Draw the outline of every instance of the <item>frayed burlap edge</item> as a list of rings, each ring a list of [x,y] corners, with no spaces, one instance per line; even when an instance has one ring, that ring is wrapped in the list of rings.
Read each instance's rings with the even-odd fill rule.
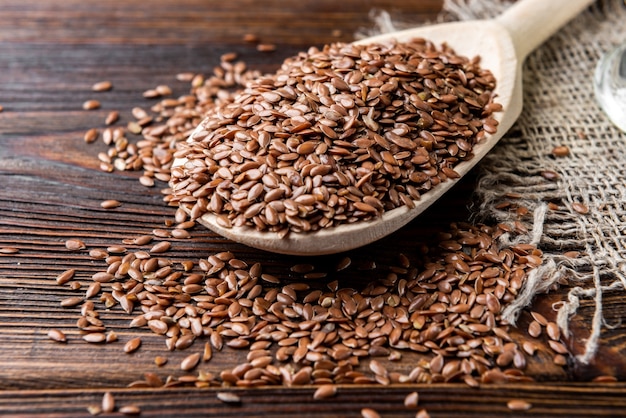
[[[504,246],[523,241],[537,245],[544,252],[543,264],[530,273],[517,298],[504,309],[503,318],[514,325],[522,309],[531,304],[536,295],[547,292],[559,284],[567,285],[569,289],[566,299],[552,305],[557,312],[557,321],[564,335],[569,336],[569,320],[577,311],[584,298],[594,302],[594,313],[590,321],[591,332],[585,343],[585,351],[577,357],[584,364],[593,359],[604,324],[602,310],[602,295],[608,291],[624,291],[626,287],[626,146],[626,135],[613,126],[594,101],[592,80],[596,64],[602,55],[613,46],[626,40],[626,7],[622,0],[599,1],[576,18],[528,57],[524,65],[524,109],[517,123],[478,167],[479,179],[472,210],[474,220],[513,224],[523,220],[528,226],[528,234],[503,235],[499,242]],[[439,21],[493,18],[512,4],[502,0],[446,0]],[[377,28],[359,35],[366,36],[410,27],[411,23],[393,21],[385,11],[373,11]],[[516,212],[502,207],[507,200],[514,200],[514,207],[528,208],[532,219],[520,218]],[[551,153],[555,146],[567,146],[571,153],[565,157],[556,157]],[[547,170],[558,175],[558,180],[549,180],[545,174]],[[580,257],[568,257],[563,254],[570,251],[580,252]],[[589,208],[589,213],[580,213],[582,207]]]

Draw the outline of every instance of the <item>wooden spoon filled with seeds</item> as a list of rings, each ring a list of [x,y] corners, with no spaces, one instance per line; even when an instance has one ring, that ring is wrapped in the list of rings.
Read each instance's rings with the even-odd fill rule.
[[[180,143],[170,182],[170,204],[181,206],[191,217],[224,237],[260,249],[284,254],[315,255],[342,252],[374,242],[407,224],[445,193],[489,151],[514,123],[522,109],[522,65],[527,55],[593,1],[589,0],[520,0],[495,19],[447,23],[381,35],[350,44],[334,44],[312,49],[284,61],[278,72],[258,78],[230,100],[215,105],[185,143]]]

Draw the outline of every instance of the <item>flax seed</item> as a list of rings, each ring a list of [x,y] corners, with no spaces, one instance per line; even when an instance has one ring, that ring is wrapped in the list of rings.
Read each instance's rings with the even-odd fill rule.
[[[69,297],[67,298],[62,300],[60,304],[63,307],[73,307],[78,305],[82,303],[84,298],[80,297]]]
[[[99,81],[101,82],[94,83],[92,86],[92,90],[96,92],[100,92],[107,91],[111,90],[113,86],[111,82],[109,81]]]
[[[100,134],[97,128],[92,128],[88,130],[84,134],[83,138],[85,143],[91,143],[95,142],[98,138]]]
[[[404,406],[408,408],[416,408],[418,405],[419,400],[419,396],[418,392],[411,392],[405,397],[404,402]]]
[[[371,408],[362,408],[361,410],[361,414],[362,418],[380,418],[380,414],[375,410]]]
[[[181,370],[186,371],[192,370],[193,369],[197,366],[199,362],[201,357],[201,353],[195,353],[188,356],[183,359],[180,365]]]
[[[237,404],[241,403],[241,398],[236,394],[232,392],[227,392],[221,391],[223,392],[217,392],[216,396],[220,401],[225,403],[228,404]]]
[[[102,343],[106,341],[106,336],[104,333],[100,332],[95,332],[93,333],[89,333],[84,335],[82,338],[86,341],[90,343]]]
[[[82,240],[74,238],[65,241],[65,246],[68,250],[73,251],[79,251],[87,248],[85,244]]]
[[[141,414],[141,409],[139,406],[133,405],[125,405],[121,407],[120,407],[118,411],[122,414],[125,415],[132,415],[132,416]]]
[[[524,411],[528,410],[532,408],[532,404],[526,401],[519,399],[513,399],[507,402],[507,408],[508,408],[513,411]]]
[[[565,157],[569,155],[570,151],[568,147],[563,145],[564,146],[557,146],[552,149],[552,155],[556,157]]]
[[[580,214],[584,215],[589,213],[589,208],[585,205],[582,203],[578,202],[574,202],[573,204],[572,202],[572,209],[576,212]]]
[[[161,241],[153,246],[149,251],[151,253],[163,253],[168,251],[171,247],[171,243],[167,241]]]
[[[337,395],[337,386],[332,384],[325,384],[327,385],[322,385],[317,388],[314,393],[313,398],[316,400],[321,400],[331,398]]]
[[[132,353],[136,351],[141,345],[141,341],[142,342],[140,337],[135,337],[127,342],[124,347],[124,352],[127,353]]]
[[[54,341],[61,342],[66,342],[67,340],[66,335],[61,331],[57,329],[51,329],[48,333],[48,338]]]
[[[101,105],[99,101],[94,99],[90,100],[88,100],[84,102],[82,106],[84,110],[94,110],[99,109]]]
[[[257,50],[260,52],[272,52],[276,50],[276,45],[269,43],[261,43],[257,44]]]
[[[101,406],[102,412],[106,413],[110,413],[114,411],[115,409],[115,401],[114,396],[110,393],[112,392],[105,392],[102,399]]]
[[[57,284],[61,285],[65,284],[71,280],[74,277],[75,273],[75,269],[68,269],[63,272],[56,277],[56,280]]]
[[[101,202],[100,205],[102,208],[107,209],[113,209],[118,207],[121,206],[121,202],[118,201],[113,199],[109,199],[111,200],[106,200]]]

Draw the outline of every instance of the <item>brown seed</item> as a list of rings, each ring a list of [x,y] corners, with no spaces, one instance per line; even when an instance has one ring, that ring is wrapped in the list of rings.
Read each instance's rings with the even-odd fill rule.
[[[615,376],[607,375],[601,375],[596,377],[595,377],[591,380],[596,383],[614,383],[618,381],[618,380]]]
[[[77,251],[85,249],[86,247],[85,243],[81,240],[79,239],[73,238],[65,241],[65,246],[68,250],[73,251]]]
[[[97,405],[91,405],[87,407],[87,410],[90,415],[95,416],[99,415],[102,413],[102,409],[101,406]]]
[[[85,132],[83,139],[84,139],[84,142],[88,143],[92,143],[98,139],[99,135],[99,131],[95,128],[91,128]]]
[[[94,99],[90,100],[88,100],[84,102],[82,106],[84,110],[92,110],[99,109],[101,105],[99,101]]]
[[[111,82],[109,81],[99,81],[101,82],[94,83],[92,86],[92,90],[96,92],[100,92],[107,91],[111,90],[113,86]]]
[[[548,340],[548,344],[552,350],[559,354],[569,354],[569,351],[565,345],[560,342],[552,340]]]
[[[184,358],[181,362],[180,368],[184,371],[188,371],[194,369],[200,361],[201,355],[200,353],[194,353]]]
[[[430,418],[430,416],[426,409],[420,409],[422,410],[418,411],[415,417],[416,418]]]
[[[57,329],[51,329],[47,334],[49,338],[50,339],[54,341],[61,342],[66,342],[67,340],[66,335],[61,331]]]
[[[507,402],[507,406],[510,410],[515,411],[524,411],[528,410],[532,408],[532,404],[526,401],[519,399],[512,399]]]
[[[141,341],[142,342],[140,337],[135,337],[127,342],[124,347],[124,352],[127,353],[132,353],[136,351],[141,345]]]
[[[411,392],[405,397],[404,402],[405,407],[410,408],[416,408],[418,405],[419,400],[419,396],[418,392]]]
[[[103,333],[99,332],[96,332],[92,333],[84,334],[83,339],[86,341],[90,343],[101,343],[106,341],[106,335]]]
[[[56,277],[56,280],[57,284],[61,285],[65,284],[71,280],[74,277],[75,273],[75,269],[68,269],[63,272]]]
[[[108,257],[110,255],[105,250],[99,249],[93,249],[89,251],[90,258],[91,257],[95,259],[104,259]]]
[[[326,384],[318,387],[315,391],[313,397],[316,400],[320,400],[327,399],[333,397],[337,394],[337,386],[333,384]]]
[[[154,363],[159,367],[160,367],[166,364],[168,360],[166,357],[160,356],[156,356],[154,359]]]
[[[260,52],[272,52],[276,50],[276,46],[275,44],[265,43],[260,43],[258,44],[257,45],[257,50]]]
[[[545,316],[535,311],[531,311],[531,315],[535,321],[537,321],[540,325],[545,326],[547,326],[548,322],[548,321]]]
[[[578,213],[584,215],[588,213],[589,213],[589,208],[585,205],[582,203],[578,202],[574,202],[573,204],[572,202],[572,209]]]
[[[19,249],[18,249],[14,247],[1,247],[0,250],[0,254],[15,254],[19,252]]]
[[[556,157],[564,157],[569,155],[570,151],[568,147],[564,145],[562,146],[557,146],[552,149],[552,155]]]
[[[151,253],[163,253],[168,251],[171,247],[171,243],[167,241],[161,241],[154,245],[149,251]]]
[[[91,283],[88,288],[85,294],[85,296],[87,299],[91,298],[95,296],[99,293],[101,289],[101,285],[100,282],[94,281],[96,282]]]
[[[82,303],[84,299],[81,297],[76,296],[74,297],[69,297],[62,300],[60,304],[63,307],[73,307],[78,305]]]
[[[101,406],[102,412],[106,413],[110,413],[114,411],[115,409],[115,401],[114,396],[110,393],[112,392],[105,392],[102,399]]]
[[[119,112],[114,110],[115,111],[110,111],[107,115],[104,122],[106,126],[112,125],[119,120]]]
[[[549,322],[546,326],[546,330],[549,338],[553,340],[558,341],[560,338],[560,330],[557,324],[553,322]]]
[[[113,281],[115,278],[114,274],[109,273],[105,272],[99,272],[92,275],[92,279],[96,282],[103,283],[107,283]]]
[[[247,33],[243,36],[243,40],[244,42],[253,43],[257,43],[259,40],[258,36],[255,34],[251,33]]]
[[[238,395],[233,392],[229,392],[221,391],[222,392],[217,392],[216,397],[221,401],[228,404],[237,404],[241,403],[241,399]]]
[[[371,408],[362,408],[361,410],[361,414],[362,418],[380,418],[380,414],[375,410]]]
[[[112,209],[121,206],[121,202],[112,199],[110,200],[106,200],[101,202],[100,205],[102,208],[107,209]]]
[[[126,405],[119,408],[119,412],[124,415],[140,415],[141,413],[141,408],[135,405]]]
[[[133,243],[136,245],[145,245],[151,242],[153,238],[151,235],[143,235],[133,239]]]
[[[529,335],[535,338],[537,338],[541,335],[542,329],[540,324],[536,321],[531,321],[528,327],[528,331]]]

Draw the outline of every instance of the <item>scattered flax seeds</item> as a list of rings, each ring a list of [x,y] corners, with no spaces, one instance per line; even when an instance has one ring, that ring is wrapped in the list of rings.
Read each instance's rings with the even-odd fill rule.
[[[198,260],[182,260],[168,253],[178,242],[171,230],[122,240],[127,251],[112,253],[102,249],[89,251],[92,258],[107,264],[91,278],[102,287],[81,304],[77,326],[88,342],[106,342],[117,339],[97,313],[99,309],[122,310],[129,314],[129,327],[147,329],[163,337],[166,351],[187,350],[197,342],[206,344],[203,353],[191,354],[180,365],[191,372],[202,359],[211,362],[223,350],[247,350],[246,362],[214,374],[200,369],[197,374],[163,378],[149,372],[128,387],[165,387],[187,385],[202,387],[232,386],[370,384],[462,382],[474,387],[484,383],[522,382],[532,380],[524,375],[525,357],[536,355],[538,345],[527,341],[522,348],[509,334],[510,326],[499,317],[502,309],[520,290],[528,272],[541,263],[541,251],[526,243],[502,248],[496,243],[500,234],[513,232],[506,225],[490,226],[459,223],[451,226],[421,248],[399,255],[398,260],[360,260],[342,256],[330,264],[336,268],[299,267],[292,271],[266,273],[261,263],[245,261],[224,250]],[[162,98],[172,92],[162,85],[143,93],[155,103],[147,110],[134,108],[131,115],[142,129],[139,135],[129,135],[128,127],[109,126],[101,133],[102,140],[113,151],[99,155],[102,171],[140,171],[157,185],[170,182],[175,151],[210,110],[228,106],[247,82],[262,80],[260,74],[228,56],[210,76],[181,72],[176,79],[190,83],[190,94],[178,99]],[[383,357],[395,362],[402,360],[402,352],[417,352],[421,360],[390,373],[376,358]],[[176,210],[176,218],[165,226],[193,232],[194,223],[183,210]],[[463,154],[470,150],[464,142],[447,143],[445,153]],[[359,275],[359,288],[343,288],[341,278]],[[366,86],[359,98],[367,102],[377,99],[371,91],[382,86]],[[180,204],[170,188],[163,191],[167,203],[180,209]],[[428,178],[434,183],[454,174],[447,170]],[[555,340],[546,350],[568,351],[563,344]],[[295,126],[292,134],[307,135],[306,123]],[[331,82],[332,94],[343,91],[341,81]],[[494,131],[494,123],[487,120],[478,130]],[[299,149],[306,155],[319,155],[307,145]],[[294,275],[316,275],[317,279],[299,281]],[[391,157],[404,159],[402,152],[394,148]],[[151,247],[154,237],[173,240],[160,242]],[[153,359],[157,365],[167,362],[164,356]],[[374,128],[374,119],[368,116],[368,129]],[[339,155],[349,146],[339,142]],[[420,410],[416,417],[428,417],[426,410]],[[277,97],[265,94],[264,100],[272,101]],[[367,214],[368,206],[358,209]],[[367,176],[360,186],[373,178]]]

